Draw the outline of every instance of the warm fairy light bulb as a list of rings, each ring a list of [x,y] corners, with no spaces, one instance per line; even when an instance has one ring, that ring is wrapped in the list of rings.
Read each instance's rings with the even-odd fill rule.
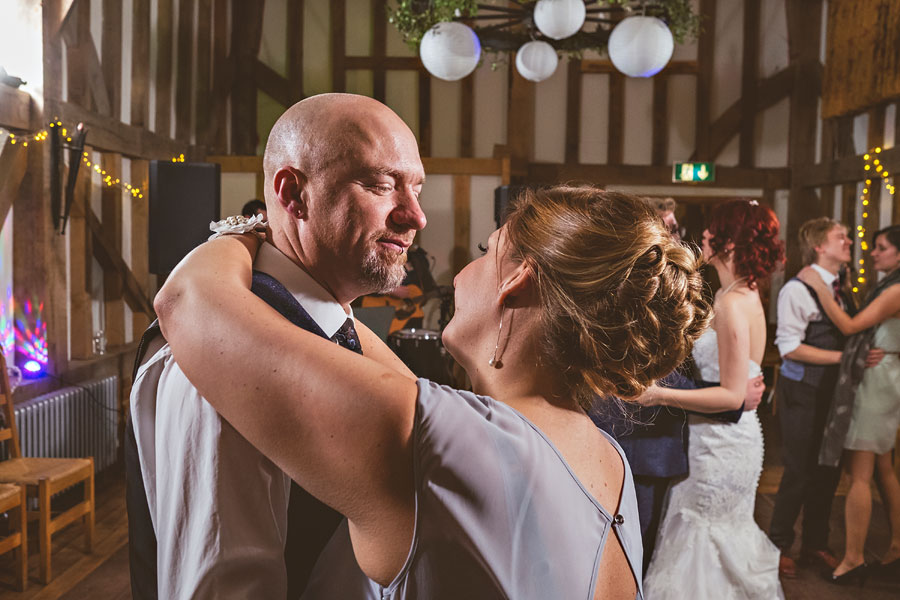
[[[868,164],[867,163],[864,167],[864,171],[865,170],[867,171],[871,169],[871,166]]]
[[[875,149],[875,153],[881,153],[882,149],[881,147],[876,147]]]
[[[868,246],[866,242],[864,241],[862,242],[861,243],[861,249],[864,250],[868,250]]]
[[[864,156],[864,160],[867,160],[867,162],[870,158],[870,156],[867,152]]]
[[[867,218],[868,217],[868,213],[864,212],[862,215],[863,218]]]
[[[866,206],[870,203],[869,202],[868,200],[864,200],[863,203],[864,206]]]
[[[857,287],[853,287],[852,290],[854,293],[858,293],[859,289]]]
[[[859,272],[860,274],[864,274],[865,273],[865,269],[864,268],[860,268]]]

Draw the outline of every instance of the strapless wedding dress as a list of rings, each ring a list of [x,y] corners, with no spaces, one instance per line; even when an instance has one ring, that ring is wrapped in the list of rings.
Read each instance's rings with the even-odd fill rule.
[[[754,521],[753,514],[757,488],[763,461],[763,439],[760,423],[755,411],[745,411],[738,423],[727,423],[693,415],[689,415],[689,476],[672,487],[653,557],[644,582],[645,597],[649,600],[713,599],[718,600],[740,599],[767,600],[784,598],[778,575],[779,551]],[[694,344],[693,357],[702,379],[708,382],[720,382],[717,336],[713,329],[708,329]],[[760,366],[751,360],[749,378],[761,374]]]

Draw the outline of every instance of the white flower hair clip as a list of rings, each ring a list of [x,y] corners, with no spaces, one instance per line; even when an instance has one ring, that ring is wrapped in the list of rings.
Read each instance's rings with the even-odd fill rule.
[[[264,240],[267,226],[267,221],[260,213],[249,218],[242,215],[231,216],[217,222],[210,222],[210,230],[214,232],[208,239],[211,240],[226,235],[231,235],[249,233],[253,233]]]
[[[759,202],[757,200],[753,199],[749,200],[749,205],[752,206],[759,206]]]

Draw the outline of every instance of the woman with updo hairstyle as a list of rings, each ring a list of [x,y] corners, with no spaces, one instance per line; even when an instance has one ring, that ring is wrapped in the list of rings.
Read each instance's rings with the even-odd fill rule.
[[[629,468],[619,446],[593,424],[584,409],[597,394],[632,398],[680,364],[709,320],[695,252],[672,240],[659,218],[641,199],[586,187],[559,187],[525,192],[516,202],[506,224],[490,236],[483,254],[454,277],[456,312],[443,333],[444,345],[469,374],[474,394],[415,378],[370,331],[357,321],[363,356],[290,325],[247,289],[251,264],[244,240],[231,236],[214,240],[194,251],[168,279],[157,302],[161,325],[180,367],[226,420],[305,489],[346,517],[319,559],[303,598],[405,598],[643,599],[639,519]],[[252,326],[238,326],[248,313],[255,315]],[[214,366],[203,354],[216,347]],[[225,331],[234,341],[218,343]]]
[[[689,416],[689,477],[671,487],[669,501],[644,583],[648,599],[706,598],[784,598],[778,577],[779,551],[756,524],[753,516],[757,485],[763,464],[763,433],[755,410],[745,410],[738,422],[727,422],[695,413]],[[748,379],[759,376],[766,343],[766,320],[758,288],[784,260],[784,247],[778,236],[780,223],[772,210],[754,200],[731,200],[715,208],[703,237],[703,258],[715,268],[723,287],[716,293],[711,324],[694,345],[692,355],[703,389],[681,390],[650,387],[640,398],[641,403],[669,405],[700,412],[727,411],[741,408]]]

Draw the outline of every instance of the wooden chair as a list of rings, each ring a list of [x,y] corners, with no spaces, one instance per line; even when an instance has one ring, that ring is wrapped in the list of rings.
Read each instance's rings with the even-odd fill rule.
[[[27,526],[26,503],[26,491],[24,487],[12,484],[0,484],[0,513],[11,513],[10,522],[11,532],[4,538],[0,539],[0,554],[4,554],[10,550],[17,549],[16,564],[16,586],[18,591],[25,591],[27,587],[28,570],[27,563]]]
[[[51,580],[51,538],[54,533],[80,519],[85,523],[85,552],[92,553],[95,516],[94,493],[94,469],[93,458],[40,458],[22,457],[14,416],[11,391],[5,361],[0,352],[0,402],[3,406],[4,426],[0,428],[0,443],[7,442],[7,453],[10,458],[0,463],[0,483],[14,483],[25,487],[27,497],[37,497],[38,511],[27,511],[28,518],[39,520],[40,581],[45,584]],[[84,483],[84,500],[54,517],[51,512],[51,496],[82,482]]]

